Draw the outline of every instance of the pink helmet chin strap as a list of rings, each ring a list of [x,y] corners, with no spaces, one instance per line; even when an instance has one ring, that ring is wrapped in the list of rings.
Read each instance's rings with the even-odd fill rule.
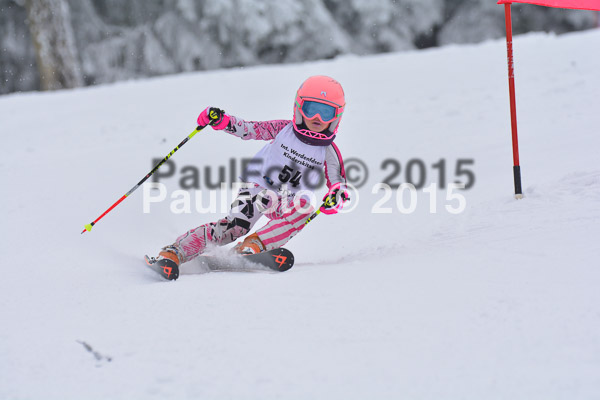
[[[312,131],[308,129],[303,129],[296,127],[297,132],[309,137],[313,139],[320,139],[327,140],[331,138],[332,134],[329,135],[329,136],[322,132],[318,132]]]

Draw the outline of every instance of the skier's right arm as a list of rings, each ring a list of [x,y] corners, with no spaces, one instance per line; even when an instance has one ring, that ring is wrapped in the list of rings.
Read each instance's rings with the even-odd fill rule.
[[[291,122],[290,120],[251,121],[246,121],[240,118],[228,114],[224,111],[218,108],[213,107],[209,107],[201,112],[197,120],[198,125],[203,127],[207,125],[212,125],[213,129],[225,131],[244,140],[273,140],[283,128]]]

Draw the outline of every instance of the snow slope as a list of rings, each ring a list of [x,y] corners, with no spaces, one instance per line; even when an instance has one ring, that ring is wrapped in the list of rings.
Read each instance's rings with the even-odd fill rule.
[[[0,399],[397,399],[593,399],[600,393],[600,271],[600,173],[599,156],[600,30],[560,36],[534,34],[516,38],[515,48],[521,158],[525,199],[514,201],[504,41],[368,57],[344,57],[325,62],[198,73],[60,92],[11,95],[0,97],[0,135],[3,146],[0,241],[5,258],[0,290]],[[143,190],[138,190],[83,236],[79,232],[145,175],[156,158],[164,156],[195,128],[195,116],[205,106],[216,105],[247,119],[290,118],[294,91],[306,76],[319,73],[335,76],[345,87],[348,105],[337,142],[346,158],[360,158],[371,172],[354,211],[343,215],[320,216],[289,244],[298,263],[289,273],[184,273],[177,282],[159,281],[142,263],[143,253],[153,254],[188,229],[215,219],[216,215],[171,212],[171,200],[151,205],[151,213],[143,213]],[[398,160],[404,169],[393,181],[400,182],[409,159],[425,162],[428,185],[440,180],[434,163],[445,159],[446,182],[465,179],[455,174],[458,159],[473,159],[474,187],[464,191],[465,211],[455,215],[444,208],[458,203],[446,199],[447,190],[436,190],[435,214],[430,211],[431,195],[418,190],[416,211],[403,215],[392,198],[382,204],[393,212],[373,213],[373,206],[385,197],[371,189],[393,171],[381,165],[387,157]],[[178,188],[183,166],[228,166],[229,160],[252,156],[262,145],[210,130],[197,135],[173,157],[179,172],[164,182],[170,195]]]

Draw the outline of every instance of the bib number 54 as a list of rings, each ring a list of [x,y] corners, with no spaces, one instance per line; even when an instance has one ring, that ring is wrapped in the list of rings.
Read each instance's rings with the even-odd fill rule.
[[[289,182],[293,187],[297,187],[300,183],[301,176],[301,172],[300,171],[296,171],[287,165],[283,167],[283,168],[278,176],[279,180],[283,183],[285,183]]]

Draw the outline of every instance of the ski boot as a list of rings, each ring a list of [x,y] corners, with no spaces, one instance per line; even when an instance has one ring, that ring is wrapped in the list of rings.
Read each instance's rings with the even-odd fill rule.
[[[242,242],[237,244],[234,248],[234,252],[242,255],[246,255],[257,254],[265,251],[266,249],[264,245],[256,233],[255,233],[246,237]]]
[[[181,254],[175,246],[170,245],[165,247],[159,252],[159,256],[155,258],[146,256],[146,262],[151,268],[157,272],[164,278],[170,280],[174,280],[178,278],[179,274],[179,266],[181,263]]]

